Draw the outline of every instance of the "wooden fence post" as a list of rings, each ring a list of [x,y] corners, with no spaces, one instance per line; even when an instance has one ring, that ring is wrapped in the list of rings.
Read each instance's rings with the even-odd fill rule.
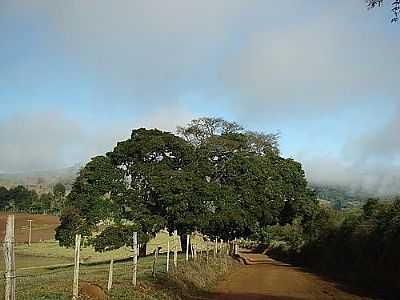
[[[112,259],[111,258],[109,270],[109,274],[108,281],[107,290],[110,291],[112,287],[113,275],[113,266],[114,260]]]
[[[74,265],[74,270],[73,289],[73,300],[77,300],[79,296],[79,275],[80,255],[80,249],[81,235],[79,234],[77,234],[75,238],[75,246]]]
[[[159,251],[158,244],[156,250],[155,248],[154,257],[153,263],[152,276],[155,277],[156,277],[156,266],[158,258],[158,253]]]
[[[32,220],[30,219],[26,221],[30,222],[29,223],[29,227],[28,240],[28,245],[31,246],[32,234]]]
[[[239,247],[236,241],[235,240],[234,249],[234,254],[236,255],[240,254],[239,253],[238,249]]]
[[[14,247],[15,243],[14,228],[15,220],[14,215],[9,215],[7,219],[5,240],[4,245],[4,249],[5,269],[6,271],[5,275],[6,279],[5,294],[5,300],[15,300],[16,279],[15,266],[15,258]]]
[[[190,260],[189,259],[189,250],[190,240],[190,236],[188,233],[187,237],[186,246],[186,261]]]
[[[138,237],[137,232],[134,232],[133,235],[133,251],[134,249],[133,258],[133,272],[132,283],[135,288],[137,284],[137,272],[138,254]]]
[[[170,242],[168,239],[167,246],[167,261],[166,270],[167,274],[169,272],[169,268],[170,254]]]
[[[215,238],[215,242],[214,253],[214,257],[218,256],[217,255],[218,247],[218,242],[217,238]]]
[[[178,236],[177,230],[174,230],[174,266],[176,270],[177,266],[177,257],[178,259],[177,255],[178,253],[177,244],[177,234]]]

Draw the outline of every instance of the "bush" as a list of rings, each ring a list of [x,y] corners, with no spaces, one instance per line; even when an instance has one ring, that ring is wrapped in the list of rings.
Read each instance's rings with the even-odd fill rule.
[[[293,224],[287,224],[283,226],[277,224],[272,226],[269,225],[261,228],[257,235],[257,240],[268,247],[277,248],[277,246],[281,247],[285,245],[283,248],[287,251],[292,250],[297,251],[301,248],[304,243],[303,230],[302,226],[300,225],[301,221],[300,219],[295,219]]]

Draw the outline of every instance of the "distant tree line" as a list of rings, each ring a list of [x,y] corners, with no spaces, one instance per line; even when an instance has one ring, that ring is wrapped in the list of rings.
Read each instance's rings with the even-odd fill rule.
[[[0,187],[0,210],[27,212],[40,213],[59,214],[63,207],[66,191],[65,186],[61,183],[57,183],[53,188],[53,192],[44,193],[39,195],[36,191],[27,189],[27,188],[21,185],[8,189],[4,187]]]
[[[146,233],[153,233],[164,227],[184,233],[188,233],[196,229],[207,234],[227,240],[236,237],[248,237],[267,225],[278,224],[291,224],[295,219],[308,231],[318,210],[318,203],[315,195],[308,187],[301,164],[291,159],[287,159],[280,156],[278,147],[279,135],[248,131],[238,124],[218,118],[201,118],[192,121],[184,127],[179,127],[176,135],[155,129],[134,129],[130,138],[117,144],[114,150],[102,156],[94,157],[80,172],[67,198],[61,218],[61,224],[56,233],[56,237],[62,245],[71,246],[74,240],[74,235],[79,232],[90,239],[97,250],[108,250],[120,247],[131,240],[131,233],[137,230],[142,238],[146,238]]]

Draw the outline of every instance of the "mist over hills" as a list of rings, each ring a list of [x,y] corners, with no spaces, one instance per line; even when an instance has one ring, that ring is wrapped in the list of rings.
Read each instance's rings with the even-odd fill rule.
[[[18,185],[23,185],[29,189],[34,190],[39,193],[45,193],[52,190],[53,186],[57,183],[60,182],[65,185],[67,190],[70,190],[74,180],[78,174],[80,169],[83,165],[82,163],[78,163],[70,167],[58,169],[51,170],[35,171],[28,172],[8,173],[0,173],[0,186],[4,186],[8,188],[14,187]]]
[[[372,197],[391,198],[400,194],[400,191],[394,190],[389,190],[384,194],[373,186],[367,186],[363,184],[346,183],[334,183],[315,181],[311,178],[308,178],[310,187],[317,193],[317,197],[321,200],[328,201],[331,206],[339,209],[344,208],[360,207],[367,199]],[[45,193],[51,191],[54,185],[59,182],[63,183],[66,187],[67,191],[71,189],[73,182],[80,170],[85,165],[82,163],[78,163],[70,167],[51,170],[12,173],[0,173],[0,186],[4,186],[8,188],[14,187],[18,185],[22,185],[39,193]]]

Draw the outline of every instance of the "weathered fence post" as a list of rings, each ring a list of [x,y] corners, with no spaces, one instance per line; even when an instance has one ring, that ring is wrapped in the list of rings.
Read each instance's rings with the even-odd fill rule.
[[[16,277],[15,268],[15,258],[14,247],[15,243],[14,228],[15,220],[14,215],[9,215],[7,219],[5,240],[4,245],[4,250],[5,268],[6,272],[5,275],[6,279],[5,294],[5,300],[15,300]]]
[[[174,238],[174,266],[176,270],[177,266],[177,258],[178,258],[177,256],[178,252],[177,245],[177,240],[178,242],[177,235],[178,235],[177,230],[174,230],[174,234],[173,232]]]
[[[114,260],[112,259],[111,258],[109,270],[109,274],[108,281],[107,290],[110,291],[112,287],[113,275],[113,266]]]
[[[218,247],[218,240],[219,239],[215,238],[215,242],[214,253],[214,257],[218,256],[217,255]]]
[[[31,246],[32,234],[32,220],[30,219],[26,221],[30,222],[29,223],[29,227],[28,240],[28,245]]]
[[[237,243],[237,241],[235,241],[234,248],[234,254],[237,255],[239,254],[239,250],[238,252],[239,247]]]
[[[138,254],[138,237],[137,232],[134,232],[133,235],[133,256],[133,272],[132,283],[135,288],[137,284],[137,272]]]
[[[186,246],[186,261],[190,260],[189,259],[189,250],[190,240],[190,236],[188,233],[187,237]]]
[[[73,300],[77,300],[79,296],[79,276],[80,256],[80,251],[81,235],[79,234],[78,233],[75,237],[75,246],[74,265],[74,270],[73,289]]]
[[[170,254],[170,242],[168,239],[167,246],[167,259],[166,270],[167,274],[169,272],[169,268]]]
[[[156,249],[155,248],[154,257],[153,263],[152,276],[155,277],[156,277],[156,266],[158,258],[158,254],[159,250],[158,245]]]

